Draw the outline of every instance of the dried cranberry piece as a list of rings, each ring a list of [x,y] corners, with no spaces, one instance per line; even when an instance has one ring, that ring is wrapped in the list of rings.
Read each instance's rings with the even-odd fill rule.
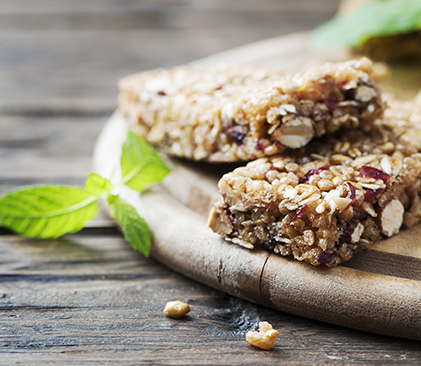
[[[356,88],[352,88],[344,91],[344,100],[355,100],[356,92]]]
[[[346,209],[350,207],[355,201],[356,193],[356,188],[350,182],[346,182],[345,185],[345,189],[346,187],[347,194],[346,198],[352,199],[351,200],[351,202],[347,205]]]
[[[238,145],[242,144],[243,141],[246,136],[248,130],[247,126],[241,125],[234,123],[231,126],[225,130],[228,137]]]
[[[336,107],[338,99],[336,96],[332,96],[334,97],[329,97],[326,104],[327,104],[328,108],[330,109],[334,109]]]
[[[258,150],[262,152],[264,152],[264,151],[267,146],[267,144],[266,144],[262,141],[261,140],[257,140],[256,145],[256,150]]]
[[[354,231],[358,224],[359,224],[360,220],[355,217],[353,217],[353,218],[345,222],[345,223],[342,228],[342,234],[339,239],[340,244],[341,243],[351,243],[351,238]]]
[[[274,251],[272,250],[280,243],[274,238],[270,238],[269,240],[262,243],[262,247],[266,250]]]
[[[324,252],[315,258],[321,264],[326,264],[330,263],[336,258],[338,254],[336,250],[334,250],[330,253],[328,253]]]
[[[293,219],[293,221],[302,217],[304,213],[309,207],[305,205],[298,208],[300,209],[297,210]]]
[[[355,200],[356,192],[355,186],[350,183],[351,182],[346,182],[345,185],[346,191],[347,189],[347,194],[346,198],[351,198],[349,199]]]
[[[385,191],[385,189],[384,188],[380,188],[376,190],[366,189],[364,196],[364,201],[368,202],[372,202],[377,196]]]
[[[323,166],[321,167],[313,170],[313,169],[308,171],[300,181],[300,183],[308,183],[312,175],[318,174],[323,171],[327,170],[331,167],[329,166]]]
[[[363,166],[360,171],[359,175],[360,177],[369,178],[373,178],[377,180],[380,179],[385,183],[390,179],[390,175],[376,168],[368,166]]]

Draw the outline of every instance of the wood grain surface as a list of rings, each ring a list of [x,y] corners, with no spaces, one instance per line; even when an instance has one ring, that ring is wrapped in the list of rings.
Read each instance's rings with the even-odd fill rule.
[[[421,357],[419,342],[361,332],[273,310],[230,296],[173,272],[151,259],[146,259],[133,252],[104,213],[81,232],[56,240],[33,240],[20,238],[0,227],[0,365],[137,365],[150,364],[173,365],[248,365],[271,364],[294,365],[334,364],[419,364]],[[43,182],[82,185],[91,168],[91,159],[97,137],[116,106],[117,79],[130,73],[157,67],[181,64],[253,42],[295,32],[307,31],[334,14],[338,5],[338,0],[231,0],[152,0],[148,1],[112,0],[0,0],[0,193],[22,185]],[[279,330],[280,335],[276,348],[268,352],[257,350],[245,342],[244,333],[260,320],[268,320]],[[176,299],[187,301],[193,310],[186,318],[178,321],[167,318],[162,313],[165,302]]]

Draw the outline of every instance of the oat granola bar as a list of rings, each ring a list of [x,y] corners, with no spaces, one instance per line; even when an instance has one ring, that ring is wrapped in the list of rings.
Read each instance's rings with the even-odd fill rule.
[[[402,225],[409,227],[421,220],[421,148],[405,140],[418,131],[417,126],[421,126],[421,108],[413,103],[393,109],[387,118],[378,122],[377,128],[369,134],[364,134],[359,131],[342,132],[336,136],[317,143],[291,157],[271,157],[259,159],[224,175],[218,184],[222,199],[211,212],[209,226],[224,238],[249,248],[258,245],[284,256],[291,255],[296,259],[315,265],[324,264],[332,266],[348,260],[356,253],[384,236],[391,236],[398,233]],[[412,134],[400,133],[403,125],[412,130]],[[410,114],[398,112],[406,110],[415,112]]]
[[[330,135],[325,135],[322,139],[313,140],[312,144],[295,151],[294,155],[298,160],[302,157],[309,155],[321,158],[328,155],[345,153],[353,158],[363,155],[370,154],[380,154],[384,152],[392,152],[397,150],[407,156],[421,151],[421,91],[413,100],[407,101],[401,101],[388,98],[387,100],[388,108],[385,109],[384,114],[381,118],[375,121],[371,130],[367,132],[360,129],[343,129],[338,133]]]
[[[197,68],[185,66],[166,70],[155,70],[126,77],[120,83],[119,107],[131,127],[153,144],[173,155],[190,159],[217,162],[245,161],[277,154],[289,149],[296,149],[306,145],[312,138],[335,132],[340,128],[360,126],[364,129],[369,129],[375,119],[382,114],[383,104],[378,90],[371,80],[372,64],[367,58],[336,64],[329,64],[292,76],[284,75],[278,72],[243,66]]]

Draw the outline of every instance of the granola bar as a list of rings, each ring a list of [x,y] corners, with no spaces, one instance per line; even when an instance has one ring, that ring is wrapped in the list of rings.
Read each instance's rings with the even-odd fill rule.
[[[421,91],[413,100],[407,101],[400,101],[387,98],[388,109],[385,109],[383,117],[375,121],[371,130],[367,132],[360,129],[343,129],[337,134],[327,135],[320,139],[314,140],[312,144],[294,152],[295,159],[309,155],[320,157],[335,154],[339,154],[344,153],[353,158],[363,155],[370,154],[380,154],[384,152],[391,152],[398,150],[407,156],[421,151]]]
[[[278,72],[246,66],[220,66],[201,69],[187,66],[164,70],[155,70],[126,77],[120,83],[119,107],[131,127],[153,144],[170,154],[191,159],[218,162],[246,161],[261,157],[274,155],[289,149],[293,150],[306,145],[312,138],[335,132],[340,128],[361,126],[362,129],[370,129],[373,121],[382,114],[383,104],[378,90],[371,79],[372,63],[366,57],[359,60],[336,64],[329,64],[295,75],[284,75]]]
[[[315,265],[323,264],[333,266],[348,260],[356,253],[385,236],[391,236],[398,233],[402,225],[409,227],[421,220],[421,147],[404,140],[413,134],[398,133],[404,125],[420,135],[421,118],[420,107],[410,103],[404,107],[401,103],[367,135],[357,131],[347,131],[314,144],[311,148],[288,157],[277,156],[258,159],[223,176],[218,184],[222,199],[212,210],[209,220],[209,226],[224,238],[248,248],[258,245],[283,256],[292,255],[295,259]],[[405,113],[400,114],[404,109],[415,111],[404,119]]]

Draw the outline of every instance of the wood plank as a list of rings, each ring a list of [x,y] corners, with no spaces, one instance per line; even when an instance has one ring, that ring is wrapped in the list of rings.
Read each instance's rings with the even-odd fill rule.
[[[280,2],[276,0],[261,0],[257,7],[254,0],[234,0],[229,2],[221,0],[148,0],[139,2],[127,1],[122,5],[122,1],[114,0],[101,1],[95,0],[75,0],[71,2],[59,2],[52,0],[38,0],[36,6],[32,0],[1,0],[0,15],[21,15],[64,16],[68,14],[83,15],[79,22],[84,20],[83,14],[113,14],[117,21],[120,16],[130,17],[133,13],[142,17],[154,14],[168,14],[173,17],[178,16],[191,17],[197,13],[208,14],[206,21],[211,22],[215,14],[224,15],[220,13],[236,14],[238,19],[242,18],[244,14],[252,15],[257,14],[276,14],[280,16],[286,13],[296,14],[296,17],[309,18],[316,16],[330,17],[337,11],[339,0],[307,1],[305,6],[293,0],[284,0]],[[65,27],[69,24],[63,23],[60,27]],[[196,19],[197,22],[202,23],[202,19]],[[95,23],[90,26],[95,27]]]
[[[69,184],[79,184],[84,182],[86,175],[92,171],[91,158],[94,148],[93,144],[105,122],[108,115],[104,114],[99,117],[86,117],[82,118],[59,116],[51,116],[39,117],[29,116],[25,117],[0,115],[0,128],[2,132],[0,136],[0,193],[16,185],[42,183]]]
[[[284,1],[262,0],[257,7],[252,1],[170,1],[166,0],[137,2],[126,2],[123,7],[117,0],[102,2],[95,1],[59,2],[43,0],[36,3],[25,0],[15,1],[3,0],[0,9],[0,43],[2,50],[0,61],[0,111],[67,110],[98,111],[112,111],[116,105],[117,83],[120,78],[131,73],[152,68],[181,64],[228,49],[262,39],[296,31],[310,30],[316,25],[327,19],[336,11],[338,0],[320,1],[306,1],[308,8],[303,12],[303,4],[295,1]]]
[[[132,251],[122,239],[107,236],[87,237],[80,235],[70,235],[55,241],[19,239],[12,237],[0,237],[1,268],[0,315],[0,344],[2,356],[1,364],[29,363],[33,365],[50,364],[70,365],[78,361],[88,365],[99,362],[127,365],[137,363],[201,365],[205,364],[248,365],[266,363],[273,364],[298,365],[320,363],[336,364],[369,362],[381,364],[386,361],[403,359],[409,363],[420,359],[418,342],[376,336],[281,313],[229,296],[187,279]],[[262,352],[244,342],[244,334],[260,320],[269,320],[281,333],[277,348],[270,352]],[[162,311],[166,301],[179,298],[190,303],[192,311],[187,318],[180,321],[165,317]]]
[[[93,170],[91,160],[94,147],[94,143],[108,116],[107,114],[94,114],[90,116],[78,115],[56,114],[50,113],[24,116],[18,115],[0,115],[0,181],[0,195],[7,191],[26,185],[35,184],[63,184],[83,187],[88,174]],[[108,216],[101,210],[99,214],[94,220],[97,224]],[[113,226],[108,222],[107,227]]]

